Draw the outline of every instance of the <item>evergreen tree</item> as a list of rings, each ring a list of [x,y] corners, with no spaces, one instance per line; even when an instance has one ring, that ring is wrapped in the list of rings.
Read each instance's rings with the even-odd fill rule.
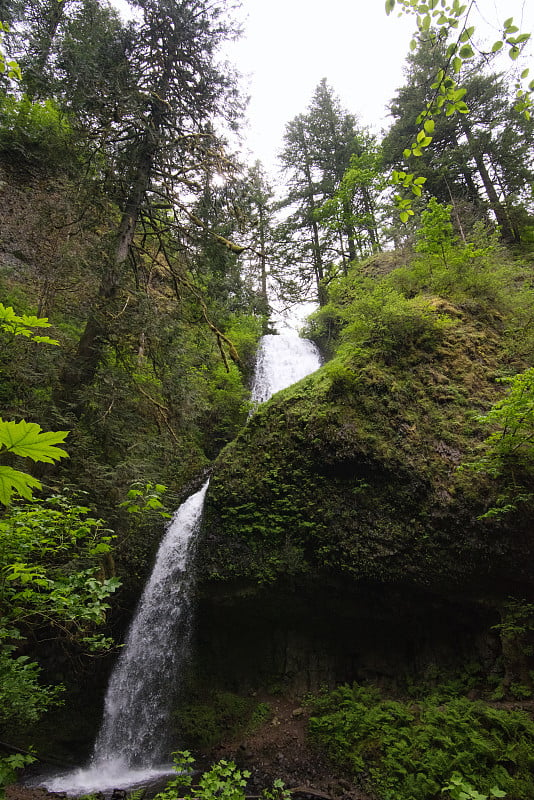
[[[113,247],[103,269],[98,298],[91,312],[74,357],[63,374],[62,383],[68,392],[91,381],[100,362],[110,333],[110,321],[124,302],[121,291],[128,265],[133,259],[135,236],[141,221],[150,221],[150,235],[156,239],[160,230],[169,231],[184,247],[192,227],[188,205],[203,190],[202,174],[221,162],[219,142],[209,121],[219,116],[234,124],[238,109],[233,78],[216,65],[217,46],[235,32],[227,18],[225,3],[210,3],[206,0],[143,0],[138,5],[143,18],[135,26],[129,67],[135,90],[126,98],[120,111],[120,117],[106,143],[106,156],[111,159],[120,214]],[[153,207],[166,207],[168,211],[163,220]],[[166,254],[166,249],[160,246],[156,251]]]
[[[487,205],[492,211],[506,241],[517,241],[520,235],[515,221],[517,205],[522,206],[527,198],[526,190],[534,177],[531,166],[534,153],[533,124],[515,111],[504,78],[496,73],[485,73],[482,64],[464,67],[462,85],[466,88],[465,101],[469,110],[468,114],[441,115],[436,118],[431,148],[425,149],[417,160],[417,174],[426,178],[425,188],[441,202],[448,203],[464,200],[474,204],[482,212]],[[397,93],[390,106],[395,121],[383,141],[385,163],[391,165],[399,163],[403,151],[414,139],[418,131],[417,117],[431,96],[434,76],[444,58],[443,43],[426,41],[408,59],[407,82]]]
[[[380,161],[374,139],[365,130],[358,127],[355,116],[345,111],[324,79],[316,89],[307,114],[299,115],[286,126],[285,147],[281,155],[282,164],[289,177],[289,190],[281,205],[290,211],[281,230],[286,241],[288,236],[294,236],[293,248],[299,252],[298,259],[302,268],[314,277],[318,299],[321,304],[326,301],[326,285],[339,266],[345,273],[349,262],[379,248],[377,225],[375,212],[376,194],[379,190]],[[373,163],[373,177],[367,173]]]

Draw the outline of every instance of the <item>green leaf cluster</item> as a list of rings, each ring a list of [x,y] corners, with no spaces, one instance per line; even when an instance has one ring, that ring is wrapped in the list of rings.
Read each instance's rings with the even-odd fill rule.
[[[477,417],[479,422],[494,429],[481,445],[479,456],[463,463],[462,468],[485,474],[500,481],[502,488],[496,503],[487,510],[483,517],[494,517],[514,511],[531,503],[534,496],[534,368],[530,368],[514,376],[500,379],[507,387],[506,395],[492,405],[488,412]]]
[[[435,118],[444,113],[448,117],[458,114],[469,114],[469,108],[464,99],[466,88],[456,82],[456,78],[461,72],[465,63],[473,59],[478,48],[475,42],[475,26],[468,23],[472,7],[455,0],[450,4],[443,0],[397,0],[401,12],[416,16],[417,32],[411,43],[411,50],[415,51],[423,43],[428,42],[433,46],[448,39],[453,32],[454,38],[447,48],[442,63],[431,85],[432,95],[417,115],[418,130],[415,138],[403,151],[404,160],[422,156],[425,149],[431,145],[434,137]],[[492,53],[498,52],[506,42],[509,48],[509,56],[515,62],[530,37],[530,33],[520,33],[511,16],[504,22],[502,40],[495,41],[490,49]],[[529,70],[525,68],[521,75],[521,79],[516,85],[516,110],[523,113],[526,119],[530,119],[534,80],[526,88],[521,82],[528,78]],[[397,169],[391,174],[391,185],[409,187],[415,196],[420,196],[421,192],[416,183],[418,179],[414,173]],[[402,222],[406,223],[412,214],[412,195],[402,195],[395,195],[395,202]],[[396,5],[396,0],[386,0],[386,14],[391,14]]]
[[[101,558],[111,551],[112,532],[105,528],[102,521],[92,516],[88,507],[74,504],[64,495],[55,495],[43,501],[10,506],[0,519],[0,638],[1,644],[0,725],[28,724],[37,720],[48,707],[59,702],[60,688],[39,685],[39,666],[25,655],[20,655],[20,646],[26,637],[35,635],[41,630],[54,631],[54,635],[67,646],[96,652],[109,648],[110,640],[100,635],[97,629],[105,620],[111,594],[118,588],[119,582],[116,578],[103,576]]]
[[[174,800],[178,796],[184,800],[245,800],[247,783],[251,773],[247,770],[240,770],[233,761],[222,760],[213,765],[210,769],[202,773],[193,785],[192,772],[195,762],[190,752],[186,750],[174,754],[174,767],[177,777],[170,781],[164,790],[155,796],[155,800]],[[282,781],[277,779],[270,788],[264,790],[259,796],[260,800],[290,800],[291,794],[285,787]]]
[[[63,166],[70,170],[77,164],[77,154],[73,129],[65,113],[61,111],[58,103],[52,99],[32,100],[25,96],[19,98],[11,95],[4,95],[0,100],[0,151],[18,159],[22,158],[29,163],[37,163],[44,169],[49,170],[54,167]]]
[[[38,343],[57,345],[60,343],[56,340],[46,336],[42,336],[34,332],[34,328],[47,328],[52,326],[47,318],[39,318],[33,315],[20,315],[16,314],[13,308],[0,303],[0,328],[3,332],[17,336],[22,336]]]
[[[36,462],[53,463],[59,459],[67,456],[66,451],[56,445],[65,441],[68,431],[50,432],[44,432],[37,423],[5,421],[0,418],[0,455],[10,453],[16,456],[26,457]],[[32,499],[32,489],[41,489],[41,482],[37,479],[26,473],[8,466],[0,466],[0,502],[6,505],[10,504],[14,493],[28,499]]]
[[[6,75],[9,79],[18,81],[22,78],[20,67],[17,61],[11,59],[7,60],[2,47],[3,34],[9,31],[9,26],[4,22],[0,21],[0,75]]]
[[[161,498],[167,488],[165,485],[148,483],[143,484],[137,482],[129,489],[126,496],[126,500],[120,503],[120,507],[125,508],[128,513],[157,512],[161,517],[170,518],[171,516],[166,510]]]

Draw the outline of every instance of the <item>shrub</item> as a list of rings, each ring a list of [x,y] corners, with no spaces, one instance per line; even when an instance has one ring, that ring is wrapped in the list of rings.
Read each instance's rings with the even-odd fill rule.
[[[70,168],[76,161],[73,130],[64,113],[60,111],[54,101],[48,100],[33,102],[26,97],[18,99],[12,96],[5,96],[0,99],[0,150],[20,157],[25,162],[38,163],[44,167],[52,169],[60,165]]]

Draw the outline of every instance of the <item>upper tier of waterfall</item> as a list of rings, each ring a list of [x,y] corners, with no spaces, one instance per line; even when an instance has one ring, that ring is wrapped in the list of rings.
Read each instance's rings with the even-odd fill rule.
[[[319,352],[314,343],[307,339],[302,338],[292,331],[285,331],[280,334],[262,336],[257,354],[251,399],[254,404],[258,404],[267,400],[275,393],[295,383],[319,368],[321,361]]]

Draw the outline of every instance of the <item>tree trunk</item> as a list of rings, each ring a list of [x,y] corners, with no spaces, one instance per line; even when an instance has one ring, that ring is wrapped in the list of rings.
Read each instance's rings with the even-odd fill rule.
[[[491,207],[501,230],[502,239],[510,243],[517,243],[520,239],[509,218],[506,207],[500,201],[498,195],[485,164],[483,154],[477,147],[476,143],[473,139],[470,128],[462,114],[461,123],[462,129],[468,142],[471,154],[474,160],[481,179]]]
[[[139,155],[136,172],[121,218],[117,233],[115,249],[104,271],[95,305],[91,312],[79,341],[76,353],[65,366],[60,378],[60,388],[56,399],[63,404],[74,395],[82,387],[91,383],[101,362],[105,346],[112,328],[114,314],[119,310],[116,303],[124,273],[124,266],[129,257],[143,200],[150,183],[151,174],[158,141],[157,112],[152,127],[148,126],[148,132],[144,134],[144,144]]]

